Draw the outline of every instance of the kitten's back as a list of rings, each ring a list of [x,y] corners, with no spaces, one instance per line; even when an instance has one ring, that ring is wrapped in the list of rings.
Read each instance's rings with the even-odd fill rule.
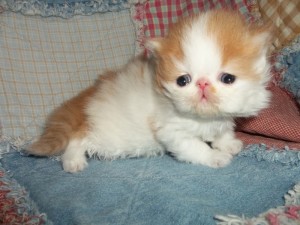
[[[153,142],[151,132],[148,127],[151,122],[147,115],[154,111],[153,97],[152,76],[149,71],[148,62],[142,57],[138,57],[127,64],[124,68],[115,72],[111,71],[101,75],[99,77],[95,84],[83,91],[73,98],[67,101],[51,113],[46,122],[44,130],[42,134],[37,141],[27,148],[28,152],[33,155],[44,156],[58,155],[64,152],[71,140],[82,140],[87,137],[89,144],[90,153],[94,150],[93,145],[101,146],[104,151],[112,151],[119,148],[126,149],[130,149],[135,145],[135,139],[140,138],[142,143]]]

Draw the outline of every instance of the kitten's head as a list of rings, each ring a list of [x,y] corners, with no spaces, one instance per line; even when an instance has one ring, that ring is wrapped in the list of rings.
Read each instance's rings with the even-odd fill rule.
[[[148,42],[147,46],[153,53],[156,64],[156,79],[159,90],[169,98],[179,112],[197,114],[201,116],[245,116],[256,115],[258,111],[268,106],[270,94],[266,89],[266,85],[269,80],[269,64],[267,58],[267,52],[271,37],[269,28],[265,26],[251,25],[247,24],[241,16],[236,12],[224,10],[216,10],[182,19],[171,27],[167,36],[163,38],[153,39]]]

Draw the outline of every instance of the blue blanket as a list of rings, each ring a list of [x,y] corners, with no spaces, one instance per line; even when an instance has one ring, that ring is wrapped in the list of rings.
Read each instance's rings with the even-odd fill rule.
[[[161,157],[132,159],[109,161],[90,160],[88,168],[77,174],[68,174],[62,170],[60,162],[53,159],[30,157],[20,154],[11,144],[2,142],[0,146],[1,163],[3,167],[9,174],[13,178],[29,192],[32,203],[30,207],[39,207],[34,212],[46,212],[47,224],[64,225],[100,225],[104,224],[109,225],[121,224],[126,225],[186,225],[208,225],[217,223],[213,216],[233,214],[248,217],[253,217],[267,210],[284,204],[283,195],[300,181],[300,153],[290,151],[267,151],[261,146],[254,146],[240,153],[227,168],[214,169],[199,165],[193,165],[179,162],[167,155]],[[95,1],[73,0],[31,0],[25,1],[5,0],[0,2],[1,7],[28,15],[55,16],[69,18],[75,15],[89,15],[96,12],[117,11],[128,7],[129,0],[101,0]],[[300,58],[294,61],[287,60],[288,64],[295,65],[296,70],[290,71],[299,71],[297,66]],[[294,80],[290,82],[286,83],[300,84]],[[298,92],[293,92],[297,98]],[[290,57],[296,57],[295,53]]]
[[[3,167],[22,185],[28,190],[32,199],[38,206],[40,211],[47,214],[49,221],[56,225],[76,224],[81,225],[102,224],[147,225],[160,224],[167,225],[176,224],[180,225],[189,224],[215,224],[214,216],[232,214],[249,217],[253,217],[266,210],[284,204],[282,196],[300,180],[299,153],[287,151],[269,153],[269,157],[261,157],[258,150],[249,149],[236,157],[228,167],[220,169],[214,169],[199,165],[194,165],[178,162],[169,156],[109,161],[90,160],[88,168],[79,174],[70,174],[63,171],[60,162],[53,159],[29,157],[23,155],[18,152],[10,150],[1,160]]]
[[[0,9],[8,10],[21,13],[25,15],[37,15],[45,17],[56,16],[64,18],[70,18],[76,15],[91,15],[97,13],[114,12],[129,8],[132,0],[28,0],[24,1],[14,0],[2,0],[0,3]]]
[[[291,93],[295,98],[300,105],[300,35],[298,35],[298,36],[292,43],[292,44],[282,49],[281,54],[279,54],[277,58],[277,62],[275,65],[277,70],[282,70],[286,72],[282,74],[282,80],[280,83],[282,87],[283,87]]]

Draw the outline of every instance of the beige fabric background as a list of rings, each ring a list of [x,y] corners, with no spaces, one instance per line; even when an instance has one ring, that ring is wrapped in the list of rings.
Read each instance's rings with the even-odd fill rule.
[[[276,38],[274,42],[275,48],[279,49],[293,40],[296,36],[300,34],[300,0],[257,0],[259,7],[263,19],[271,21],[274,25]]]
[[[92,83],[97,75],[106,69],[119,67],[127,62],[134,54],[135,31],[131,19],[129,10],[114,13],[97,14],[90,16],[77,16],[67,20],[55,17],[47,18],[25,16],[13,13],[0,13],[0,115],[1,137],[22,137],[26,138],[35,136],[40,132],[47,114],[64,101]]]

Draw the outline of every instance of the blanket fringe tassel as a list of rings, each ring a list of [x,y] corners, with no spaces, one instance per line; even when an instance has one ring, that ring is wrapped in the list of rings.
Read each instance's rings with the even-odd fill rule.
[[[245,216],[240,217],[235,215],[229,215],[225,216],[221,215],[216,215],[214,219],[218,220],[217,225],[270,225],[274,224],[287,225],[300,225],[300,183],[297,183],[292,190],[288,191],[284,197],[285,201],[285,206],[280,206],[276,208],[268,210],[268,211],[261,214],[257,217],[253,218],[245,218]]]
[[[284,149],[269,149],[266,145],[260,144],[254,144],[252,145],[248,145],[243,151],[239,153],[239,156],[246,157],[250,157],[255,158],[259,161],[265,161],[278,163],[289,166],[300,166],[300,151],[292,150],[291,150],[287,147]]]

